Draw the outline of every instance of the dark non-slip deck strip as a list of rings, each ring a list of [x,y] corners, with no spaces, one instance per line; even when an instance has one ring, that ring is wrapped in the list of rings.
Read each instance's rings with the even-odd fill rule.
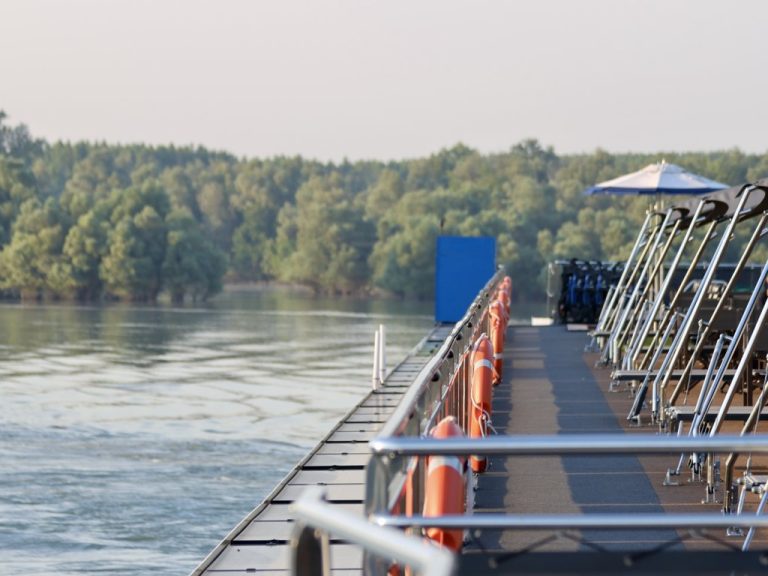
[[[570,332],[559,326],[547,327],[513,327],[508,330],[503,372],[503,382],[494,393],[493,424],[500,434],[572,434],[601,432],[616,433],[622,429],[597,380],[585,361],[583,354],[585,334]],[[491,470],[478,478],[476,510],[515,513],[568,513],[591,512],[598,505],[601,512],[623,512],[641,507],[644,512],[663,512],[657,494],[640,461],[635,457],[600,457],[578,456],[538,458],[510,456],[491,459]],[[675,538],[676,532],[668,530],[646,530],[630,534],[601,531],[585,531],[580,537],[608,548],[641,549]],[[515,551],[535,544],[552,534],[511,531],[487,531],[466,552],[471,554],[486,550]],[[575,550],[585,546],[572,540],[557,538],[541,547],[548,550]]]

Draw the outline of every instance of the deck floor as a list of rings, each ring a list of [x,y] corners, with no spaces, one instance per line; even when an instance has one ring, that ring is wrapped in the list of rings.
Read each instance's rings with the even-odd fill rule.
[[[678,456],[576,456],[561,457],[498,457],[491,460],[489,470],[478,478],[475,506],[478,512],[546,513],[720,512],[720,504],[703,504],[705,484],[689,481],[685,475],[679,477],[680,486],[663,486],[666,469],[676,466]],[[568,331],[560,326],[546,327],[513,327],[509,328],[504,359],[503,381],[494,392],[493,423],[499,434],[569,434],[604,433],[655,434],[658,428],[650,426],[630,426],[625,417],[633,400],[626,389],[609,393],[610,369],[593,368],[597,354],[584,354],[585,334]],[[723,549],[723,545],[704,538],[693,538],[673,530],[571,532],[566,536],[546,532],[488,531],[474,537],[465,550],[468,555],[486,551],[515,552],[531,547],[541,551],[568,551],[585,550],[595,546],[609,550],[649,550],[685,535],[685,544],[675,544],[671,549],[694,548]],[[757,537],[752,547],[766,548],[766,539]],[[734,539],[729,544],[740,545],[741,539]],[[725,535],[718,533],[717,537],[725,541]]]
[[[374,436],[450,329],[440,328],[432,332],[420,354],[411,355],[390,374],[383,390],[368,395],[219,546],[196,574],[232,574],[287,575],[289,568],[288,545],[294,521],[289,505],[310,485],[325,485],[329,501],[349,511],[362,512],[365,467],[369,455],[367,441]],[[610,370],[593,368],[598,355],[583,353],[587,338],[584,332],[570,331],[562,326],[536,327],[512,326],[508,331],[502,382],[494,391],[493,424],[499,434],[570,434],[603,433],[654,434],[656,427],[628,425],[625,417],[633,400],[626,389],[609,393]],[[478,477],[474,503],[477,512],[548,513],[719,512],[720,504],[701,504],[705,485],[680,476],[680,486],[665,488],[662,484],[667,468],[676,466],[677,455],[655,457],[611,456],[525,457],[491,458],[489,470]],[[488,552],[509,555],[529,548],[544,552],[577,552],[595,547],[606,550],[648,550],[683,536],[672,530],[629,531],[587,531],[566,536],[542,532],[488,531],[473,535],[465,548],[466,560],[480,560],[480,555]],[[362,551],[343,542],[332,541],[332,574],[361,574]],[[722,544],[704,538],[690,538],[672,548],[722,550]],[[759,533],[752,548],[768,549],[768,537]],[[741,539],[730,541],[731,546],[740,546]],[[718,531],[716,537],[725,541],[725,535]]]

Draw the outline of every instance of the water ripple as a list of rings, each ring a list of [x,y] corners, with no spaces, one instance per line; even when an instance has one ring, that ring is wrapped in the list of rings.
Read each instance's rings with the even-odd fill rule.
[[[388,325],[388,357],[398,359],[420,340],[430,323],[426,308],[407,303],[312,299],[301,293],[264,290],[228,293],[211,306],[189,308],[120,306],[0,306],[4,329],[0,337],[0,540],[3,573],[57,576],[95,571],[112,574],[150,573],[165,575],[187,573],[274,485],[369,387],[373,332],[379,322]]]

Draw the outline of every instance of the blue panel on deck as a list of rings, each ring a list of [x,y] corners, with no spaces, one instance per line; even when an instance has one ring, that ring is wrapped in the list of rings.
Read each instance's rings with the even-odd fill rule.
[[[496,243],[493,237],[467,237],[441,236],[437,238],[436,263],[435,302],[435,321],[454,323],[462,318],[475,297],[495,272]]]

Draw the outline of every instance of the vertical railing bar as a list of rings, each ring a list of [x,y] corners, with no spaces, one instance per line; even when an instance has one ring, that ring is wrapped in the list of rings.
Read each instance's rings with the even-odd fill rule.
[[[718,221],[712,221],[707,229],[689,266],[684,277],[670,301],[664,317],[654,339],[636,368],[641,369],[645,367],[650,368],[654,367],[647,364],[649,357],[653,355],[655,349],[654,346],[659,334],[670,317],[683,293],[686,286],[692,277],[709,243],[715,237],[715,231]]]
[[[638,314],[642,309],[645,304],[652,289],[653,284],[652,280],[657,276],[662,265],[678,231],[681,223],[680,218],[673,223],[667,239],[658,254],[654,254],[656,261],[647,276],[643,286],[643,277],[638,282],[638,287],[642,287],[642,291],[639,296],[635,308],[631,311],[623,329],[618,333],[616,346],[619,352],[628,334],[630,334],[635,326]],[[620,364],[620,360],[617,356],[617,364]],[[670,210],[670,214],[674,211]]]
[[[630,350],[628,368],[633,368],[642,345],[659,313],[660,308],[663,304],[664,298],[670,287],[674,276],[678,268],[683,255],[688,245],[692,238],[696,223],[707,201],[703,200],[699,202],[692,217],[689,225],[658,293],[646,321],[641,328],[639,336],[637,340],[639,344],[635,348]],[[659,325],[658,330],[663,329]]]

